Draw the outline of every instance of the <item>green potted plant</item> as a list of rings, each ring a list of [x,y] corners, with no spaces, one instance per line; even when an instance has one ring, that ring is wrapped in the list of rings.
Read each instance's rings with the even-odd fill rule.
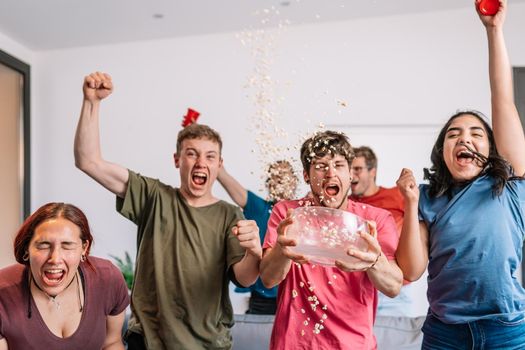
[[[134,264],[128,252],[126,250],[124,259],[121,258],[110,254],[110,256],[114,259],[117,266],[120,270],[122,273],[127,285],[128,289],[131,291],[133,283],[134,277]]]

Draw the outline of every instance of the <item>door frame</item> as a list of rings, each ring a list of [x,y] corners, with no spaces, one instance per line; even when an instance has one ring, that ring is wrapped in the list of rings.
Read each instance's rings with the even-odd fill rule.
[[[29,65],[8,54],[4,51],[0,50],[0,63],[16,71],[21,74],[23,78],[22,97],[22,127],[23,167],[23,180],[21,197],[23,217],[25,218],[29,216],[31,208],[30,199],[31,201],[31,164],[30,139],[31,135],[30,128],[30,92],[31,70]]]

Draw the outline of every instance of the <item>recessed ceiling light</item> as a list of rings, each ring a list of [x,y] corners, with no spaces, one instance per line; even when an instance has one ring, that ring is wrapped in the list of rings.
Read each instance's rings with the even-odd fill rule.
[[[153,18],[156,19],[160,19],[164,18],[164,15],[160,13],[155,13],[157,14],[153,14]]]
[[[290,5],[290,1],[281,1],[280,4],[281,6],[285,7]]]

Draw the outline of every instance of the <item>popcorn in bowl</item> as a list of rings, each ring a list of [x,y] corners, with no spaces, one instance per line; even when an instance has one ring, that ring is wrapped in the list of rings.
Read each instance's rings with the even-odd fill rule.
[[[369,232],[366,220],[356,215],[346,211],[324,207],[309,206],[294,209],[292,214],[293,222],[288,228],[286,233],[287,237],[295,238],[297,242],[297,246],[291,248],[293,252],[307,256],[311,263],[329,266],[334,266],[336,260],[347,262],[353,262],[356,258],[350,256],[346,253],[349,248],[353,248],[361,251],[367,251],[368,245],[359,235],[359,231]]]

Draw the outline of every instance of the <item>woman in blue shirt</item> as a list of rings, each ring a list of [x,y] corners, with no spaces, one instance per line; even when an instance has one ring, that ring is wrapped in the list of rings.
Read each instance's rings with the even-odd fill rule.
[[[428,266],[428,296],[430,308],[423,330],[423,349],[525,349],[525,291],[517,281],[517,272],[522,260],[522,250],[525,230],[525,137],[513,97],[512,74],[502,31],[508,1],[502,0],[497,15],[487,16],[478,13],[487,33],[489,52],[489,68],[492,109],[492,129],[481,113],[474,111],[461,111],[452,116],[440,132],[431,154],[432,167],[424,173],[430,184],[418,187],[410,170],[404,168],[398,181],[398,186],[405,197],[405,221],[396,256],[405,278],[411,281],[417,280]]]

